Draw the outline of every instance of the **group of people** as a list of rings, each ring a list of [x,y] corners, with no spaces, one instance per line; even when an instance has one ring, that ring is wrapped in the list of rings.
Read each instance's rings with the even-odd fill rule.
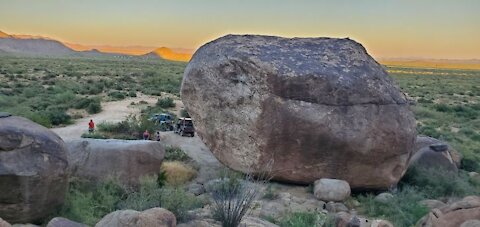
[[[89,133],[93,133],[95,128],[95,124],[91,118],[90,121],[88,124],[88,129]],[[145,130],[143,134],[143,139],[145,140],[149,140],[150,138],[150,134],[148,130]],[[157,141],[161,141],[161,138],[160,133],[158,130],[155,134],[155,140]]]

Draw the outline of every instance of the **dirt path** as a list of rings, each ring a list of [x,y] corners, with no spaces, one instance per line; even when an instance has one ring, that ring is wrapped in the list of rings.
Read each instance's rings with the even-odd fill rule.
[[[139,114],[142,107],[146,107],[143,105],[129,105],[133,102],[137,103],[142,100],[148,102],[149,104],[153,104],[157,101],[157,97],[142,95],[137,96],[139,97],[132,98],[128,98],[123,100],[110,102],[102,103],[102,112],[84,117],[76,120],[74,124],[65,127],[55,128],[51,129],[60,136],[64,140],[80,139],[82,134],[88,131],[88,123],[91,118],[97,124],[104,122],[119,122],[125,119],[128,115],[133,114]]]

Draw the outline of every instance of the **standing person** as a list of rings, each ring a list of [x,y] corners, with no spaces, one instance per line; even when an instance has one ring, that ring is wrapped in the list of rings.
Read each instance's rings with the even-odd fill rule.
[[[93,133],[94,131],[95,125],[92,119],[90,119],[90,122],[88,124],[88,129],[89,133]]]
[[[145,130],[145,133],[144,131],[143,136],[144,140],[148,140],[150,136],[149,132],[147,131],[149,130]]]
[[[161,141],[160,133],[161,132],[157,131],[155,137],[156,141],[160,141],[159,142]]]

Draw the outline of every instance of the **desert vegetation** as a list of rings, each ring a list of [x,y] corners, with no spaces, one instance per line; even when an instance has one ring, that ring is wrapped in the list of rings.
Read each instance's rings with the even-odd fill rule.
[[[446,141],[463,154],[462,168],[467,171],[480,171],[480,70],[464,70],[417,68],[389,67],[388,70],[391,76],[395,78],[401,89],[416,101],[416,105],[412,106],[417,120],[417,130],[419,134],[430,136],[441,140]]]
[[[26,117],[47,127],[71,123],[74,118],[88,114],[101,112],[101,102],[118,100],[137,96],[138,92],[149,95],[160,96],[162,92],[178,95],[185,63],[165,61],[154,59],[144,59],[90,58],[45,58],[0,56],[0,110],[9,112],[13,114]]]

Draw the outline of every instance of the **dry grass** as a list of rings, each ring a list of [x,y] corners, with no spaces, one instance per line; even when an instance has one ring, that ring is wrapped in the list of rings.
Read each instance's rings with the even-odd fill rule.
[[[191,180],[195,177],[197,173],[196,170],[189,166],[181,162],[177,161],[164,161],[161,167],[161,170],[166,172],[167,177],[166,181],[168,185],[177,186],[182,185]]]

